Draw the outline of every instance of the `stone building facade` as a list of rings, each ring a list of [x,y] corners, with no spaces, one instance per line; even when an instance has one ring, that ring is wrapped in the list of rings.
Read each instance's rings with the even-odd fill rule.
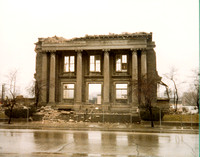
[[[45,38],[39,38],[35,48],[36,54],[36,72],[35,77],[41,89],[40,96],[40,103],[43,104],[52,105],[58,108],[66,108],[78,111],[84,108],[94,106],[102,107],[105,111],[114,112],[136,112],[137,109],[140,102],[141,96],[138,94],[139,86],[135,89],[133,81],[139,81],[144,74],[148,77],[153,76],[157,77],[156,62],[156,55],[154,50],[155,44],[152,40],[152,33],[138,32],[140,33],[124,33],[120,34],[98,35],[91,36],[87,35],[84,37],[69,39],[65,39],[57,36]],[[152,89],[152,91],[156,96],[156,88]]]

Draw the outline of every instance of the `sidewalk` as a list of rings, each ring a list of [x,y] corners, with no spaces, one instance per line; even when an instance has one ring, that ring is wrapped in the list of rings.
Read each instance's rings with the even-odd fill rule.
[[[154,128],[151,127],[150,124],[145,123],[137,124],[132,124],[128,123],[124,124],[120,123],[101,123],[81,122],[69,122],[59,121],[55,122],[49,121],[34,121],[32,122],[12,122],[11,124],[7,124],[7,122],[0,122],[0,129],[41,129],[43,130],[48,129],[56,130],[54,129],[63,130],[74,130],[95,131],[118,131],[135,132],[156,133],[178,133],[195,134],[199,134],[199,127],[197,126],[180,126],[180,122],[178,126],[164,125],[159,126],[156,122]]]

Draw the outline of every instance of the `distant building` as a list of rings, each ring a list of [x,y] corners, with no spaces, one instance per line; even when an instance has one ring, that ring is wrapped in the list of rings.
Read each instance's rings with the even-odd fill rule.
[[[35,78],[41,85],[40,103],[56,106],[58,108],[69,108],[77,111],[91,106],[92,105],[99,105],[109,112],[129,112],[136,113],[141,97],[134,89],[134,85],[132,81],[137,80],[139,83],[142,75],[146,75],[148,79],[150,76],[159,77],[156,68],[156,55],[154,50],[155,44],[152,40],[152,33],[138,32],[140,33],[126,33],[120,34],[98,35],[91,36],[87,35],[84,37],[69,39],[65,39],[57,36],[45,38],[39,38],[35,48],[37,54],[36,59],[36,73]],[[157,91],[156,86],[152,91],[155,95],[156,98]],[[139,86],[137,90],[141,90]]]

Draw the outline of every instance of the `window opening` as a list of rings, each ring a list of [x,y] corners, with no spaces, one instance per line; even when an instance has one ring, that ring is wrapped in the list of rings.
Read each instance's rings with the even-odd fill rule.
[[[101,84],[89,84],[89,103],[94,104],[101,104]]]
[[[63,98],[66,99],[73,99],[74,97],[74,84],[63,84]]]
[[[116,71],[121,72],[127,72],[127,55],[117,55],[116,58]]]
[[[90,56],[90,71],[93,72],[100,72],[101,71],[100,64],[100,60],[101,62],[100,57],[101,56],[97,55],[95,56]]]
[[[126,84],[116,84],[116,99],[127,99],[127,89],[128,85]]]
[[[74,72],[74,71],[75,67],[74,69],[75,65],[75,57],[73,56],[65,56],[64,61],[64,71],[67,72]]]

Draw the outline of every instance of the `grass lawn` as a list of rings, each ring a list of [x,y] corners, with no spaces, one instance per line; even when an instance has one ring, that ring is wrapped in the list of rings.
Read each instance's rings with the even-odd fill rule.
[[[181,117],[182,119],[182,121],[185,122],[192,122],[190,121],[195,122],[199,122],[199,114],[189,115],[191,114],[185,115],[173,114],[175,115],[164,115],[163,120],[164,121],[181,121]]]

